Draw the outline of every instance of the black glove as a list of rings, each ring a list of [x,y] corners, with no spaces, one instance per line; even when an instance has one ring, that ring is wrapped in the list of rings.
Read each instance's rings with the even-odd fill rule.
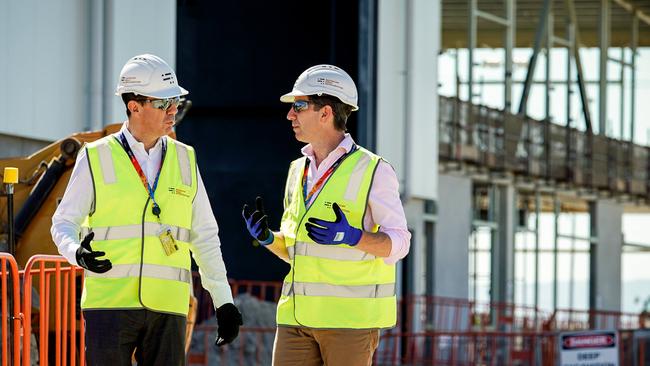
[[[221,346],[230,343],[238,336],[239,328],[243,323],[241,314],[235,305],[231,303],[227,303],[216,309],[217,324],[218,322],[217,336],[215,340],[215,346]]]
[[[76,259],[79,266],[92,272],[99,273],[104,273],[108,271],[113,267],[109,259],[98,260],[97,258],[105,255],[105,252],[99,251],[92,251],[90,243],[94,237],[94,233],[91,232],[85,236],[76,252]]]
[[[242,215],[246,223],[247,228],[250,234],[262,244],[267,245],[272,242],[272,234],[268,226],[268,218],[265,212],[262,198],[258,196],[256,199],[256,209],[251,215],[248,205],[244,204],[242,211]]]

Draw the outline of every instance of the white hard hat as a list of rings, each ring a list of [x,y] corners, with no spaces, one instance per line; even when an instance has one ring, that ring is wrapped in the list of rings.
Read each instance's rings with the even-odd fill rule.
[[[293,103],[296,96],[320,95],[325,94],[336,97],[342,102],[353,107],[353,111],[358,110],[358,95],[355,83],[349,75],[343,70],[333,65],[321,64],[309,68],[302,73],[297,79],[291,92],[281,96],[280,100],[285,103]]]
[[[164,60],[157,56],[150,54],[144,54],[133,57],[125,64],[120,73],[120,77],[115,94],[119,96],[125,93],[134,93],[139,95],[162,99],[170,98],[188,94],[187,90],[179,86],[177,80],[175,72],[172,69]]]

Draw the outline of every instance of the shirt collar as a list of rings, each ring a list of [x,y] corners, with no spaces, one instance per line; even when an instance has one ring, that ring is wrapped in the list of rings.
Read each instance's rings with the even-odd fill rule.
[[[339,144],[328,156],[332,156],[332,154],[338,154],[342,155],[347,153],[351,150],[355,143],[350,134],[345,132],[344,138]],[[302,154],[307,157],[311,160],[315,160],[313,148],[311,144],[308,144],[301,149]]]
[[[123,124],[119,132],[124,135],[128,143],[132,150],[137,150],[144,153],[148,155],[146,151],[142,142],[137,141],[133,135],[129,132],[128,127],[129,122],[127,119]],[[159,138],[155,145],[149,151],[155,151],[161,148],[163,143],[164,137],[163,138]]]

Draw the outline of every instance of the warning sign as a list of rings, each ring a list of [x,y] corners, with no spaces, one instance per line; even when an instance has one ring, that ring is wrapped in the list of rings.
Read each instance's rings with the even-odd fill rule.
[[[560,366],[619,366],[618,355],[617,335],[616,331],[587,331],[585,332],[564,333],[560,334]]]

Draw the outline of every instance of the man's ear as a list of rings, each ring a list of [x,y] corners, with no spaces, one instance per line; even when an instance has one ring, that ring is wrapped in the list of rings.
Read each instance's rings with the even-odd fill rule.
[[[333,116],[333,111],[331,106],[327,105],[326,105],[319,111],[321,114],[321,119],[328,119],[328,117]]]
[[[132,100],[130,102],[129,100],[127,107],[131,113],[134,113],[139,111],[139,108],[140,106],[136,101]]]

